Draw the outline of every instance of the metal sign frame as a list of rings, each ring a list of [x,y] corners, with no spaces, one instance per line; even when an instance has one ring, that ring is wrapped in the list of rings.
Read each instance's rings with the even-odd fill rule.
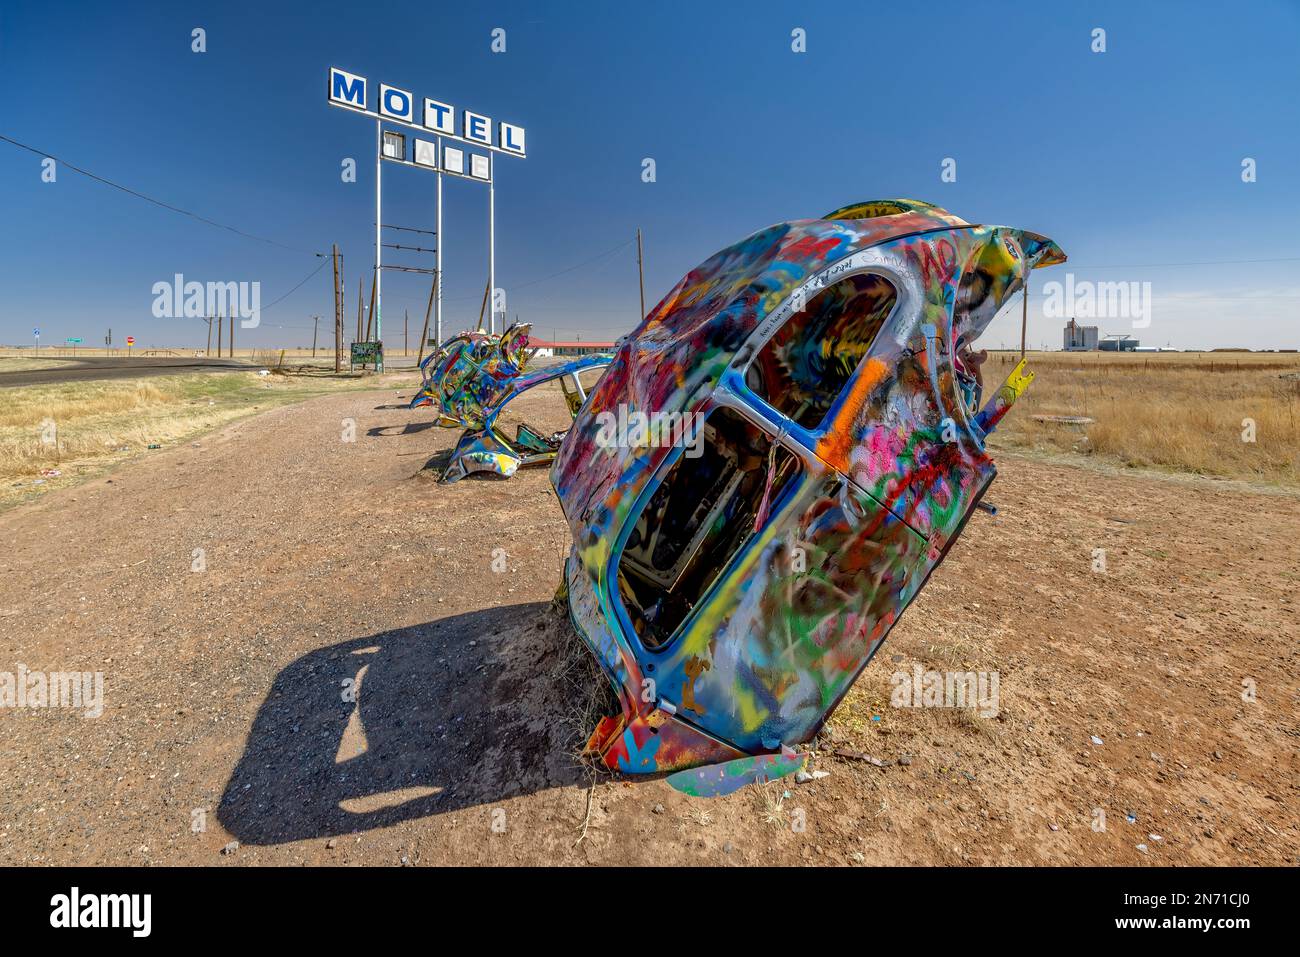
[[[491,117],[461,108],[462,132],[468,134],[471,128],[483,128],[482,138],[456,134],[456,107],[425,97],[419,102],[423,120],[428,121],[430,106],[434,107],[439,123],[416,123],[417,98],[411,91],[378,82],[377,110],[369,109],[371,82],[368,78],[331,66],[327,72],[327,104],[376,120],[375,284],[374,305],[376,319],[375,338],[382,341],[382,168],[384,160],[436,173],[436,236],[435,337],[442,342],[442,254],[443,244],[442,211],[442,174],[487,184],[489,195],[489,331],[496,332],[495,229],[495,165],[492,153],[526,159],[526,128],[498,120],[494,143]],[[437,167],[413,162],[405,156],[400,160],[384,155],[384,123],[408,128],[429,136],[435,144]],[[469,171],[457,172],[445,169],[445,145],[441,140],[450,140],[470,148],[489,151],[487,178],[475,176]],[[396,92],[406,99],[408,110],[400,114],[386,110],[385,95]],[[334,96],[336,74],[344,78],[343,99]],[[515,142],[516,134],[521,145],[517,149],[503,144]],[[471,151],[468,169],[474,169],[474,155]],[[355,91],[361,106],[350,96]]]

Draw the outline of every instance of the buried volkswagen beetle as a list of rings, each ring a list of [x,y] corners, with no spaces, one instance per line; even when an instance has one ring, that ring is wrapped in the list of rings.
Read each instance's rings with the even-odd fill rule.
[[[618,347],[613,362],[582,408],[550,472],[574,539],[564,573],[570,617],[616,689],[621,710],[600,720],[587,746],[611,767],[634,774],[699,769],[669,778],[689,793],[718,793],[798,767],[796,746],[814,737],[955,541],[997,473],[984,440],[1032,378],[1020,363],[1003,386],[986,396],[975,341],[1008,298],[1023,287],[1028,270],[1066,260],[1054,241],[1020,229],[969,224],[944,210],[916,200],[885,200],[847,206],[821,218],[773,225],[720,252],[686,276]],[[626,434],[612,422],[687,424]]]
[[[447,340],[420,363],[424,384],[408,404],[411,409],[428,406],[437,408],[439,425],[464,429],[440,481],[451,483],[478,471],[510,478],[520,467],[547,464],[553,459],[565,432],[547,433],[521,421],[512,439],[496,423],[506,406],[523,392],[558,378],[569,412],[575,415],[586,397],[583,374],[603,369],[612,360],[608,355],[594,354],[530,372],[524,372],[531,355],[527,348],[529,323],[513,325],[500,336],[479,331],[459,333]]]

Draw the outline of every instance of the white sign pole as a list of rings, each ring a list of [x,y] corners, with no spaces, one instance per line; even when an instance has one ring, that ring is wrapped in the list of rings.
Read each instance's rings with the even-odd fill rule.
[[[489,331],[496,334],[496,302],[495,295],[496,291],[495,276],[495,217],[494,182],[489,181],[489,287],[490,293],[489,300],[490,316]]]
[[[382,341],[381,325],[382,321],[381,303],[382,297],[382,245],[381,234],[382,212],[382,167],[383,163],[382,120],[376,120],[376,195],[375,222],[375,285],[374,300],[375,324],[374,341]]]
[[[435,343],[440,346],[443,340],[442,335],[442,291],[443,212],[442,185],[442,174],[440,168],[436,175],[437,184],[436,189],[435,255]]]

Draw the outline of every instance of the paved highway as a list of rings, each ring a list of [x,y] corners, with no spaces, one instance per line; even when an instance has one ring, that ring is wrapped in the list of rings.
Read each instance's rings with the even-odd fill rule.
[[[172,375],[205,371],[249,371],[252,367],[249,363],[237,360],[182,357],[87,357],[74,359],[61,359],[59,364],[44,369],[38,365],[13,371],[0,371],[0,387],[55,383],[60,382],[131,378],[161,375]]]

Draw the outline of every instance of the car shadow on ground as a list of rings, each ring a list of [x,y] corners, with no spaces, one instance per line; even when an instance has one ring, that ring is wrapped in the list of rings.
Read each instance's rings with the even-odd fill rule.
[[[380,426],[371,428],[367,432],[368,437],[390,437],[420,433],[435,427],[438,423],[431,421],[414,422],[398,425]]]
[[[421,473],[429,474],[440,479],[450,464],[454,449],[450,448],[438,451],[428,459],[422,468]]]
[[[577,639],[565,617],[543,602],[487,609],[328,646],[301,657],[278,674],[255,719],[243,753],[226,786],[216,815],[224,828],[244,844],[258,845],[345,834],[500,801],[517,795],[586,782],[586,773],[575,758],[578,731],[560,717],[573,711],[567,688]]]

